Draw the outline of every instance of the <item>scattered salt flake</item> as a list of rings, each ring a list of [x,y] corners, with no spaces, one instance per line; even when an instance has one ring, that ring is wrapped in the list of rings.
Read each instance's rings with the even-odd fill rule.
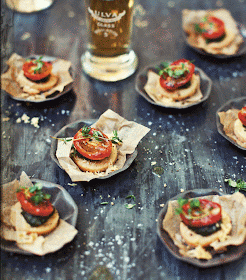
[[[32,125],[37,128],[39,128],[40,127],[38,123],[39,121],[39,117],[33,117],[31,120],[31,125]]]
[[[46,273],[50,273],[51,272],[51,268],[49,267],[48,267],[44,270],[46,270]]]
[[[169,1],[168,3],[168,7],[173,8],[175,6],[175,2],[173,1]]]
[[[152,166],[156,164],[158,162],[154,161],[152,162],[151,163]]]
[[[55,40],[55,36],[51,35],[50,34],[49,39],[50,41],[54,41]]]
[[[68,13],[68,17],[71,18],[72,18],[76,15],[75,14],[73,11],[69,11]]]
[[[6,122],[10,120],[10,118],[8,117],[6,117],[1,119],[3,120],[1,121]]]
[[[21,40],[24,41],[30,38],[31,36],[32,35],[28,32],[26,32],[21,36]]]
[[[124,257],[124,261],[127,263],[129,263],[130,259],[128,256],[126,257]]]
[[[85,24],[85,21],[84,20],[80,20],[79,23],[80,27],[81,26]]]
[[[113,268],[113,263],[109,263],[105,266],[108,268]]]
[[[30,123],[30,117],[28,116],[24,113],[21,118],[22,121],[24,121],[24,123]]]
[[[146,20],[144,20],[136,19],[135,24],[137,27],[142,28],[147,27],[149,24],[150,23]]]
[[[86,255],[90,255],[90,251],[85,251],[84,254]]]

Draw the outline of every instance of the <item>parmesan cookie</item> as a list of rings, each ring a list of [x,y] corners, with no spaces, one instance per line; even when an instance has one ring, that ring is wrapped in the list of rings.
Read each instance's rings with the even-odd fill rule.
[[[246,128],[238,118],[234,123],[234,132],[236,136],[241,142],[245,142],[246,144]]]
[[[30,94],[38,94],[38,93],[47,91],[54,87],[57,84],[58,80],[58,76],[55,75],[51,73],[46,82],[34,82],[28,79],[24,76],[24,73],[22,69],[18,75],[16,80],[23,89],[23,91],[24,91]]]
[[[79,154],[75,154],[72,158],[75,163],[82,171],[86,171],[95,173],[98,172],[102,172],[106,170],[116,162],[117,158],[117,150],[116,145],[112,145],[112,150],[110,156],[105,158],[102,160],[90,160],[78,155]]]
[[[35,233],[39,235],[44,235],[49,233],[55,229],[57,227],[59,219],[59,215],[56,209],[55,210],[52,216],[43,224],[39,226],[35,227],[33,227],[27,223],[25,219],[22,214],[21,215],[22,210],[20,202],[17,202],[16,204],[12,206],[11,210],[10,219],[12,224],[15,228],[17,232]]]
[[[162,95],[175,101],[180,101],[188,98],[194,95],[199,87],[200,87],[200,76],[195,74],[194,73],[190,81],[190,85],[186,88],[180,88],[173,91],[169,91],[161,87],[162,91]]]
[[[220,240],[225,241],[226,237],[230,232],[232,228],[230,216],[224,211],[222,209],[222,218],[221,229],[208,236],[203,236],[201,235],[196,233],[190,229],[182,222],[180,224],[180,233],[182,237],[188,245],[195,246],[199,246],[206,247],[208,246],[215,241]]]

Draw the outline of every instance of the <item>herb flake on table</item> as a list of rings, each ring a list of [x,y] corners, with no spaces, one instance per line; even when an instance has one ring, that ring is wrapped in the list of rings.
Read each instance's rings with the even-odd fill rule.
[[[229,186],[235,188],[236,188],[235,192],[242,191],[240,190],[246,191],[246,182],[244,180],[240,179],[239,179],[236,181],[235,181],[230,178],[228,179],[223,180],[226,182],[228,182]]]
[[[125,203],[125,207],[128,209],[131,209],[135,207],[137,205],[134,203]],[[134,195],[129,195],[125,198],[127,199],[131,199],[135,201],[136,199]]]

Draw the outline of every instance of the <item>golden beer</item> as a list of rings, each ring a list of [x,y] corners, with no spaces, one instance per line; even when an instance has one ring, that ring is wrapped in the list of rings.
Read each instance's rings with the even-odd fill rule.
[[[89,33],[89,43],[88,47],[92,54],[100,56],[112,56],[124,54],[128,51],[130,44],[130,40],[132,28],[132,20],[133,0],[115,0],[111,1],[95,0],[91,0],[86,2],[88,3],[87,10],[87,22]]]
[[[82,65],[85,72],[94,78],[106,81],[116,81],[126,78],[134,72],[137,66],[137,58],[131,47],[132,19],[134,0],[85,0],[85,5],[86,9],[88,37],[87,52],[82,57]]]

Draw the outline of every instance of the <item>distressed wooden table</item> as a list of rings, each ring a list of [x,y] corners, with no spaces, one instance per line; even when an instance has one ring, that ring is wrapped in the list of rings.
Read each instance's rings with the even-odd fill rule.
[[[14,13],[4,6],[2,12],[4,25],[2,59],[4,63],[13,51],[25,57],[31,54],[44,54],[71,60],[75,78],[73,90],[55,101],[36,104],[15,101],[5,94],[1,94],[2,130],[1,128],[2,143],[1,148],[2,184],[17,178],[23,170],[31,177],[41,179],[62,185],[71,195],[78,206],[79,212],[77,224],[78,234],[74,240],[59,251],[42,257],[1,252],[2,265],[1,270],[2,279],[57,279],[89,279],[98,265],[107,269],[114,279],[196,279],[241,280],[246,278],[246,255],[234,262],[206,269],[202,269],[178,260],[169,253],[158,237],[156,221],[163,205],[170,198],[183,191],[195,189],[213,188],[228,193],[234,191],[224,182],[225,178],[246,179],[245,151],[238,149],[219,134],[216,127],[216,110],[230,99],[246,95],[246,56],[222,60],[200,55],[186,45],[181,33],[181,12],[183,8],[196,9],[203,9],[223,7],[231,11],[236,20],[246,25],[246,6],[244,0],[228,1],[210,1],[189,0],[182,1],[140,0],[135,3],[133,38],[133,47],[139,58],[139,67],[137,73],[122,82],[106,83],[91,79],[82,72],[80,58],[86,47],[86,33],[84,1],[58,0],[49,9],[33,14]],[[73,187],[68,175],[51,160],[50,153],[51,136],[67,124],[82,119],[97,119],[108,107],[129,120],[133,120],[152,129],[139,144],[137,157],[128,169],[108,179],[79,182]],[[193,61],[212,79],[213,83],[211,95],[206,102],[186,110],[171,110],[152,105],[135,91],[135,77],[146,66],[156,61],[176,60],[184,57]],[[16,121],[23,115],[39,118],[39,129],[28,123]],[[135,195],[137,205],[131,209],[125,209],[127,195]],[[154,171],[155,166],[161,167],[165,173],[158,176]],[[108,201],[109,205],[101,205],[101,201]],[[3,64],[2,71],[6,69]]]

